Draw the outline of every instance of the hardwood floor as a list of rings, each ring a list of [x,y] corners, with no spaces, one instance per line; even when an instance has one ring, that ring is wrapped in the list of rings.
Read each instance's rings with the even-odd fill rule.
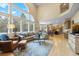
[[[68,39],[65,39],[63,34],[59,35],[56,35],[48,37],[50,38],[50,39],[54,44],[52,47],[51,52],[50,50],[49,56],[76,56],[76,55],[69,46],[67,40]]]

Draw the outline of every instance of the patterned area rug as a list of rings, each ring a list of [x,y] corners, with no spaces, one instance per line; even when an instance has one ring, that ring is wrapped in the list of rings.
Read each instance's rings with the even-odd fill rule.
[[[50,50],[52,47],[53,43],[47,40],[45,41],[41,40],[41,41],[36,40],[28,43],[27,42],[26,49],[23,51],[18,51],[13,53],[17,56],[47,56],[49,54]]]

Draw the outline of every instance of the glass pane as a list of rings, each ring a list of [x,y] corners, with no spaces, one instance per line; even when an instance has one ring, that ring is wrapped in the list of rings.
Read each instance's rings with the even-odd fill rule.
[[[40,24],[41,29],[39,30],[46,31],[47,29],[47,25],[45,24]]]
[[[21,16],[22,13],[15,8],[13,6],[12,10],[12,14],[15,16]]]
[[[29,8],[28,7],[23,4],[25,3],[15,3],[16,6],[17,4],[17,6],[25,11],[29,12]]]
[[[22,13],[15,8],[13,7],[12,9],[12,13],[14,17],[13,18],[13,24],[14,22],[16,29],[15,27],[16,32],[20,32],[20,21],[21,19],[20,18],[22,14]]]
[[[0,32],[7,32],[8,31],[7,27],[8,19],[7,17],[0,15]]]
[[[20,20],[17,18],[13,18],[13,22],[15,26],[16,32],[20,32]]]
[[[0,3],[0,12],[7,13],[8,13],[8,4],[6,3]]]
[[[23,32],[28,32],[28,23],[27,22],[23,22]]]
[[[23,14],[21,15],[22,21],[22,26],[23,32],[27,32],[28,30],[28,24],[29,14]]]
[[[33,24],[30,24],[30,31],[33,31]]]
[[[34,19],[32,15],[29,15],[29,21],[34,22]]]

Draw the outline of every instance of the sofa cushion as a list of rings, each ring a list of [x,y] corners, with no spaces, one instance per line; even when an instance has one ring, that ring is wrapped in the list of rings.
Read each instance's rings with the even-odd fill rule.
[[[22,33],[24,34],[20,33],[19,36],[22,37],[26,37],[26,34]]]
[[[5,34],[1,34],[0,37],[0,41],[5,41],[9,39],[9,37]]]

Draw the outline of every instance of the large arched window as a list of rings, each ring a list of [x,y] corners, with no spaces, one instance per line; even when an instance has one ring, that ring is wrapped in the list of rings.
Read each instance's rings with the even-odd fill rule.
[[[9,4],[5,3],[4,5],[4,3],[0,3],[0,32],[8,32],[8,30],[7,26],[10,21],[12,22],[9,24],[14,24],[16,29],[17,29],[17,32],[28,32],[36,30],[34,29],[35,27],[34,23],[35,25],[34,20],[33,16],[29,13],[29,8],[23,3],[15,3]],[[10,14],[11,18],[8,17],[8,14]],[[10,10],[11,7],[13,9]],[[9,7],[9,10],[8,8]],[[8,11],[9,11],[9,12],[8,13]]]
[[[15,7],[16,9],[20,11],[20,16],[19,14],[20,20],[19,21],[20,25],[19,23],[20,27],[20,32],[28,32],[28,21],[29,17],[28,16],[29,14],[23,12],[29,12],[29,8],[24,5],[24,3],[14,3]],[[17,6],[19,9],[16,8]]]

